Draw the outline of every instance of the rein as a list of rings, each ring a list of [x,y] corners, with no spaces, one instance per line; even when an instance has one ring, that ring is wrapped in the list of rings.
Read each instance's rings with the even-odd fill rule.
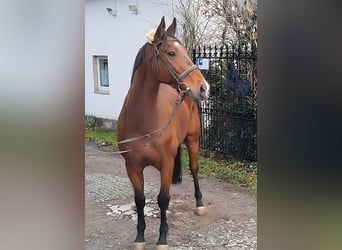
[[[143,144],[139,146],[128,149],[127,150],[117,151],[113,152],[116,154],[120,153],[126,153],[146,146],[161,136],[163,131],[166,129],[171,122],[177,111],[182,101],[183,101],[184,95],[187,91],[180,91],[176,99],[175,103],[173,107],[173,110],[167,122],[161,127],[147,134],[123,140],[118,142],[118,144],[122,144],[136,141],[144,139],[150,139],[150,140]]]
[[[188,68],[182,73],[178,76],[174,69],[160,56],[157,46],[165,41],[166,37],[165,39],[157,43],[153,42],[154,50],[154,58],[158,76],[159,72],[157,64],[158,57],[162,62],[166,68],[176,81],[177,83],[177,87],[178,95],[174,104],[172,112],[169,118],[165,124],[161,127],[147,134],[140,136],[130,138],[118,142],[118,144],[123,144],[137,141],[145,139],[149,139],[147,142],[135,147],[126,150],[118,151],[113,152],[116,154],[120,154],[125,153],[141,148],[148,146],[152,142],[161,136],[165,129],[169,126],[179,107],[184,98],[184,95],[187,94],[196,102],[197,106],[199,106],[199,101],[197,97],[193,93],[186,83],[182,82],[184,78],[188,75],[193,71],[198,68],[196,65],[193,65]],[[177,39],[174,40],[178,41]]]

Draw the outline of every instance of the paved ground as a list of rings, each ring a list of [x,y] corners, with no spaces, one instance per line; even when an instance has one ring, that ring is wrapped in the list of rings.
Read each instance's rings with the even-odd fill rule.
[[[172,186],[171,193],[170,215],[168,220],[169,226],[168,242],[171,250],[224,249],[238,250],[247,249],[256,249],[257,242],[256,225],[256,201],[254,197],[234,185],[216,179],[212,177],[200,177],[200,184],[204,202],[208,210],[204,216],[197,216],[192,212],[195,205],[193,181],[189,172],[183,173],[183,184]],[[87,250],[132,249],[133,242],[136,234],[136,216],[132,189],[125,170],[123,158],[97,145],[91,141],[87,141],[85,160],[86,164],[85,197],[86,207],[85,246]],[[159,210],[156,202],[156,198],[159,191],[159,172],[151,167],[147,167],[144,172],[145,178],[145,189],[147,204],[145,208],[146,222],[145,238],[146,242],[146,250],[154,249],[158,237],[159,227]]]

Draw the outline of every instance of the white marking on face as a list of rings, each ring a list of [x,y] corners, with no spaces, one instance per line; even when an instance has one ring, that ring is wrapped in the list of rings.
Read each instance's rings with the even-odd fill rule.
[[[210,87],[210,86],[206,80],[205,83],[205,84],[207,88],[206,89],[206,93],[205,94],[207,98],[209,97]]]

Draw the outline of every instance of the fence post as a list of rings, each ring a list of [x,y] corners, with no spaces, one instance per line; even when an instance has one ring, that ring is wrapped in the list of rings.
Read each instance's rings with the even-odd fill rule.
[[[192,50],[192,60],[195,65],[197,64],[196,59],[196,48],[195,48],[193,49]]]

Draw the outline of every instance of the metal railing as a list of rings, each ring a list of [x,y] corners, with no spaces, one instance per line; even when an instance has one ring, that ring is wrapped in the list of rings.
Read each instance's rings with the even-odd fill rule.
[[[202,124],[201,147],[210,150],[244,159],[255,161],[257,160],[257,126],[256,122],[257,118],[257,76],[256,63],[257,55],[255,47],[250,47],[245,44],[241,44],[238,46],[199,46],[192,50],[193,59],[201,69],[201,70],[211,87],[209,100],[204,101],[201,108]],[[199,63],[201,63],[207,68],[203,69]]]

